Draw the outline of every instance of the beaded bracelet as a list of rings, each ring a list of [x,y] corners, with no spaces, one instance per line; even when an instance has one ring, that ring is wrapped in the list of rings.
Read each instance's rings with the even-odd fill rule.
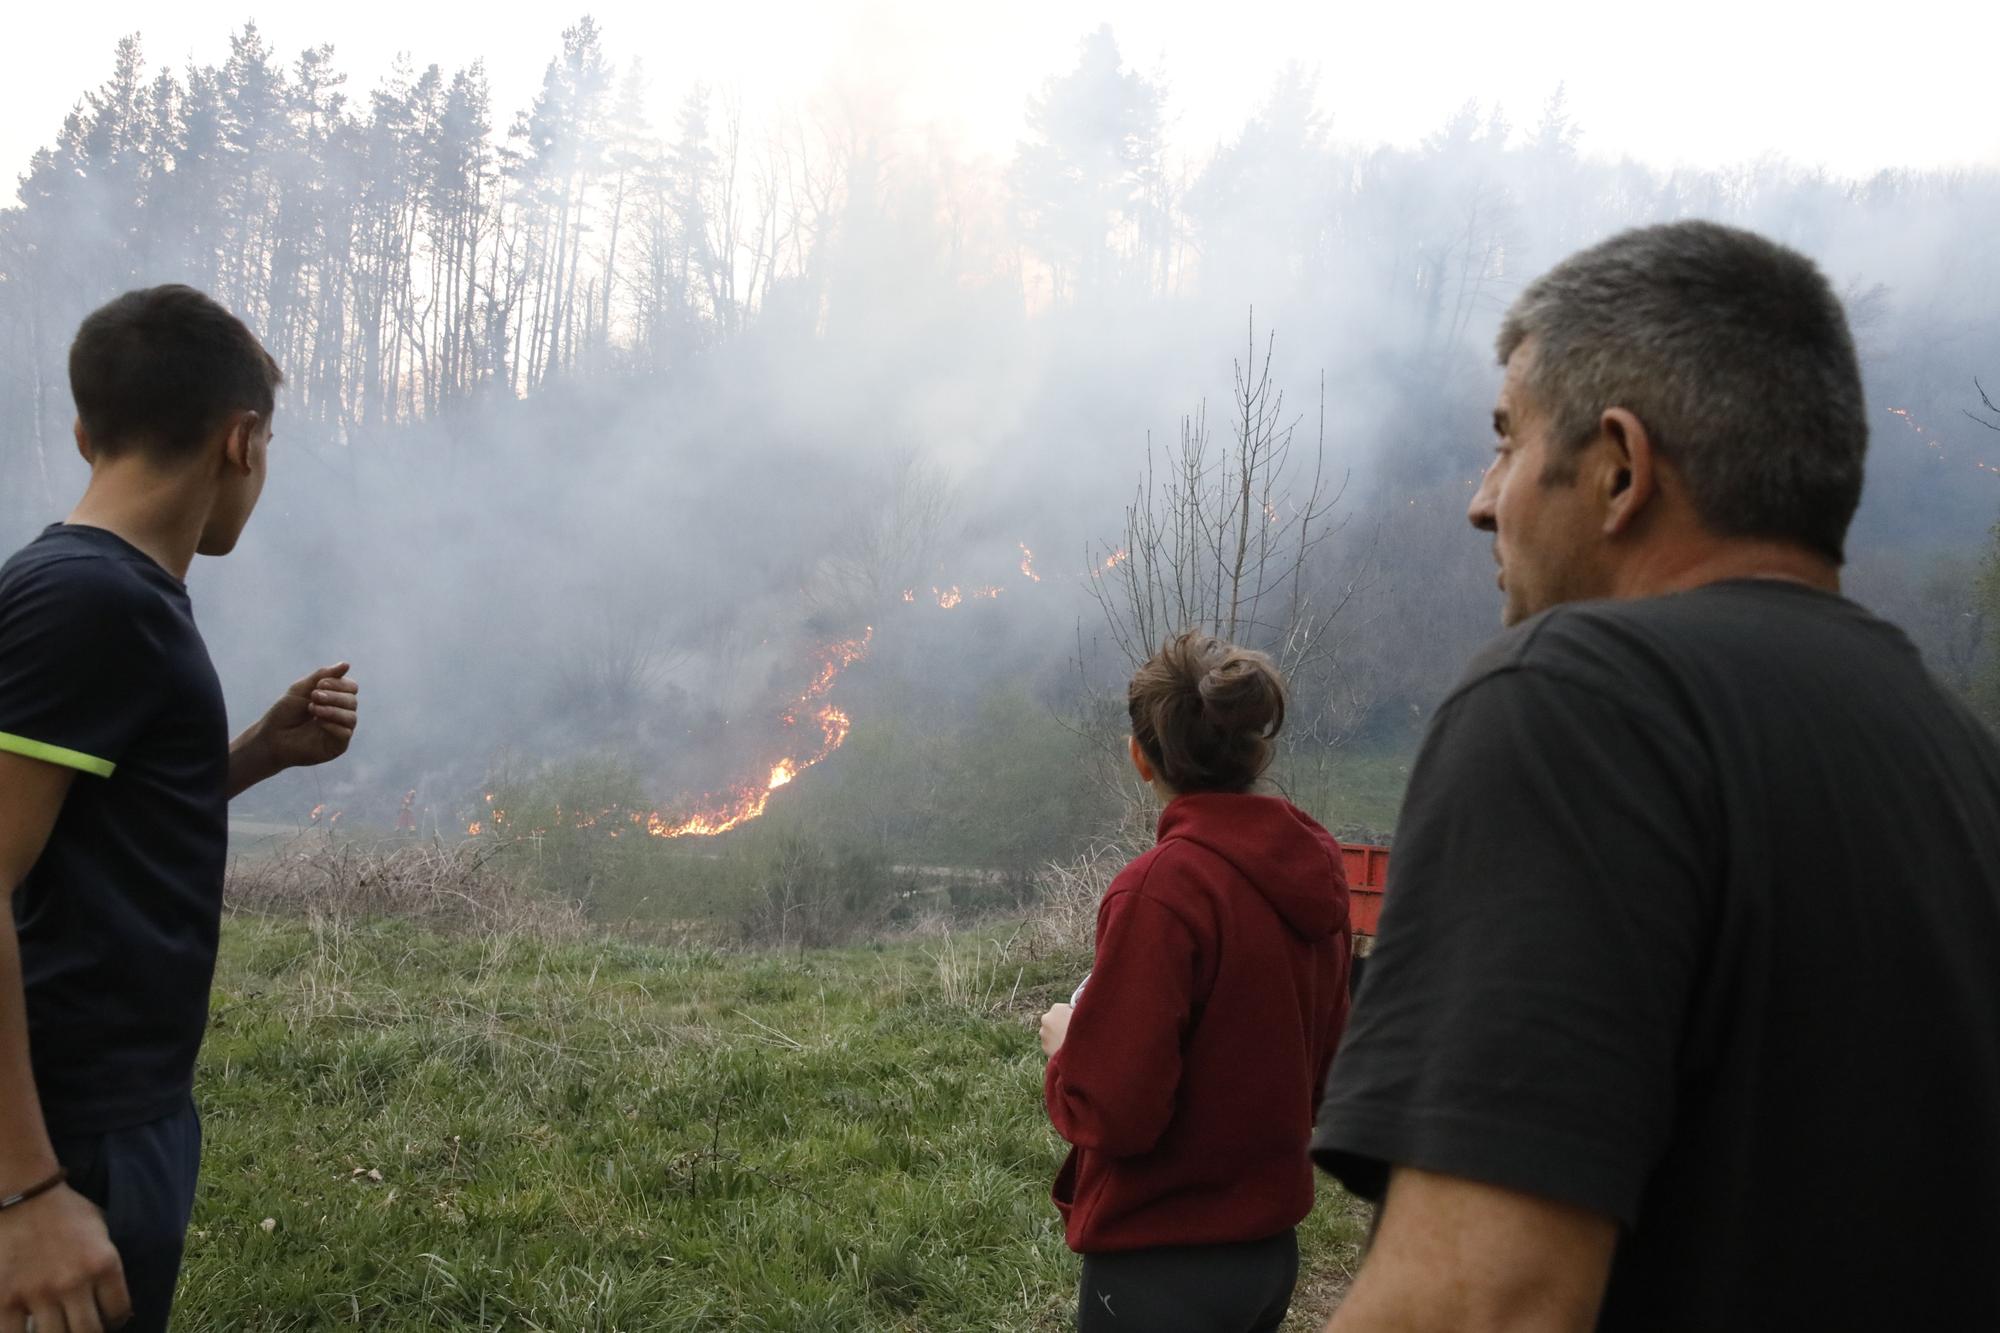
[[[58,1169],[53,1176],[20,1192],[0,1198],[0,1211],[10,1209],[51,1191],[64,1183],[67,1178],[67,1169]]]

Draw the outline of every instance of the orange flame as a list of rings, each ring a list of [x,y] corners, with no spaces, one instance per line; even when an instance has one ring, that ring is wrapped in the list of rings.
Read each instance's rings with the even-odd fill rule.
[[[1925,438],[1932,449],[1942,449],[1941,443],[1926,430],[1913,416],[1909,410],[1890,406],[1887,410],[1890,414],[1900,417],[1903,421],[1914,433]]]
[[[787,755],[774,762],[760,786],[747,783],[702,797],[705,808],[676,820],[656,810],[640,811],[611,807],[592,814],[572,811],[566,819],[560,806],[555,810],[556,823],[590,829],[611,818],[629,822],[653,837],[717,836],[763,815],[772,793],[794,782],[803,771],[821,762],[844,743],[851,730],[851,720],[843,710],[825,703],[811,713],[821,732],[821,744],[805,758]],[[819,669],[798,697],[778,715],[784,728],[796,727],[801,709],[828,694],[842,670],[864,657],[871,646],[873,630],[870,626],[861,638],[823,645]],[[497,832],[505,819],[504,810],[492,810],[492,828]],[[467,827],[469,836],[478,837],[488,825],[476,821]],[[605,835],[618,838],[619,828],[608,828]],[[488,792],[485,797],[490,806],[495,796]],[[537,828],[531,836],[547,832]]]
[[[1032,582],[1041,583],[1041,577],[1035,570],[1033,566],[1033,553],[1026,543],[1018,543],[1022,556],[1019,568],[1022,575]]]
[[[836,708],[829,706],[819,712],[818,720],[822,728],[825,745],[825,752],[829,753],[843,744],[851,730],[851,722],[847,714]]]
[[[938,602],[939,607],[946,610],[955,609],[963,600],[963,595],[958,587],[954,585],[948,589],[940,590],[934,587],[932,591]]]
[[[841,671],[866,656],[872,643],[872,626],[866,629],[863,637],[828,645],[823,651],[824,660],[813,682],[797,702],[801,704],[825,695],[831,688]]]
[[[1928,447],[1936,452],[1940,462],[1949,456],[1949,450],[1942,440],[1917,421],[1908,409],[1891,407],[1886,409],[1890,414],[1898,416],[1914,433],[1923,438]],[[2000,475],[2000,467],[1996,467],[1981,460],[1973,459],[1972,464],[1976,469]]]
[[[1130,558],[1123,545],[1104,557],[1104,562],[1090,566],[1090,577],[1095,578],[1100,578]]]
[[[632,819],[651,836],[670,839],[691,836],[717,836],[763,815],[773,792],[794,782],[800,774],[824,760],[844,743],[851,730],[851,720],[844,711],[826,703],[812,714],[822,731],[822,744],[806,758],[785,755],[774,764],[761,788],[745,784],[719,796],[706,798],[720,803],[674,822],[656,811],[632,814]],[[786,728],[796,725],[799,709],[827,695],[841,672],[866,655],[872,642],[872,626],[859,638],[824,646],[820,668],[808,686],[780,717]]]

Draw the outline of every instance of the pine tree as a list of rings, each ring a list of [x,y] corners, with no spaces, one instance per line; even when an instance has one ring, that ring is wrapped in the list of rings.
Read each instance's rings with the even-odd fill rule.
[[[322,45],[300,53],[287,89],[286,132],[274,172],[279,194],[278,219],[270,279],[271,313],[265,336],[286,371],[292,387],[287,407],[309,421],[330,424],[343,421],[343,357],[354,205],[353,135],[344,91],[345,77],[333,68],[331,47]]]
[[[694,308],[697,276],[713,301],[715,293],[711,276],[717,261],[710,249],[709,201],[718,160],[710,144],[708,89],[698,86],[684,98],[677,120],[678,137],[666,160],[667,183],[677,236],[675,281],[684,307]]]
[[[589,343],[594,357],[602,361],[609,351],[614,298],[617,287],[622,231],[629,201],[637,189],[646,169],[648,128],[644,108],[646,81],[642,62],[635,58],[627,69],[610,116],[608,158],[611,180],[608,192],[608,231],[604,250],[602,291],[595,329]]]
[[[495,168],[488,140],[490,132],[489,98],[483,66],[478,63],[453,75],[431,153],[431,243],[439,252],[444,275],[440,345],[440,378],[445,399],[464,398],[493,370],[490,356],[484,349],[480,276],[481,250],[493,228],[492,208]]]
[[[519,117],[510,135],[515,145],[509,155],[528,241],[527,262],[533,294],[532,309],[522,311],[528,317],[525,381],[531,388],[566,369],[575,357],[580,319],[587,317],[588,303],[578,301],[578,276],[593,191],[602,172],[606,142],[605,109],[611,76],[595,21],[587,17],[563,33],[563,53],[550,62],[533,106]]]
[[[286,133],[286,78],[253,20],[231,38],[231,52],[221,71],[218,88],[222,115],[222,170],[219,175],[219,213],[218,298],[256,326],[266,324],[270,306],[270,256],[277,220],[278,187],[274,171]]]
[[[87,205],[94,213],[98,226],[95,232],[103,248],[91,266],[108,282],[129,287],[141,268],[138,253],[143,224],[143,206],[150,175],[147,147],[151,137],[152,106],[144,76],[144,61],[139,37],[134,33],[117,42],[112,78],[85,97],[87,110],[73,168],[87,185]]]
[[[1078,64],[1069,74],[1049,80],[1040,95],[1030,100],[1028,118],[1034,138],[1020,145],[1011,178],[1024,232],[1049,268],[1056,300],[1101,290],[1119,277],[1120,252],[1144,261],[1160,242],[1166,219],[1162,162],[1164,89],[1125,66],[1111,29],[1106,25],[1083,39]]]
[[[1188,208],[1217,283],[1249,295],[1310,279],[1317,265],[1324,263],[1325,234],[1333,219],[1323,183],[1331,180],[1326,119],[1317,106],[1316,79],[1295,62],[1282,71],[1262,105],[1233,142],[1222,147],[1189,193]]]

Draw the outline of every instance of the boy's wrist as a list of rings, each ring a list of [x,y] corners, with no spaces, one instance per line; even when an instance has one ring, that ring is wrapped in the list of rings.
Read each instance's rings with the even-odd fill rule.
[[[19,1061],[21,1070],[16,1087],[8,1090],[11,1095],[0,1097],[0,1198],[33,1186],[56,1173],[63,1165],[56,1155],[32,1076],[25,1067],[28,1063],[23,1052]]]
[[[0,1152],[0,1200],[24,1191],[30,1191],[62,1170],[61,1165],[44,1135],[33,1135],[42,1142],[38,1145],[27,1142],[9,1145],[8,1151]],[[29,1135],[21,1135],[21,1139],[30,1139]]]
[[[16,1208],[51,1192],[64,1184],[68,1175],[66,1168],[58,1166],[54,1171],[33,1183],[0,1195],[0,1213]],[[0,1190],[8,1189],[7,1185],[0,1183]]]
[[[273,753],[264,721],[260,719],[244,731],[230,746],[230,760],[232,796],[275,776],[284,768]]]
[[[248,765],[261,766],[267,762],[269,749],[264,722],[260,719],[245,729],[231,744],[231,756]]]

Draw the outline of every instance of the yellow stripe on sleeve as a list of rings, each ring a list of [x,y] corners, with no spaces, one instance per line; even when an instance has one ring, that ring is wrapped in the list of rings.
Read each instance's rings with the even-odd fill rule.
[[[115,772],[115,763],[77,751],[0,731],[0,751],[13,753],[29,758],[107,778]]]

